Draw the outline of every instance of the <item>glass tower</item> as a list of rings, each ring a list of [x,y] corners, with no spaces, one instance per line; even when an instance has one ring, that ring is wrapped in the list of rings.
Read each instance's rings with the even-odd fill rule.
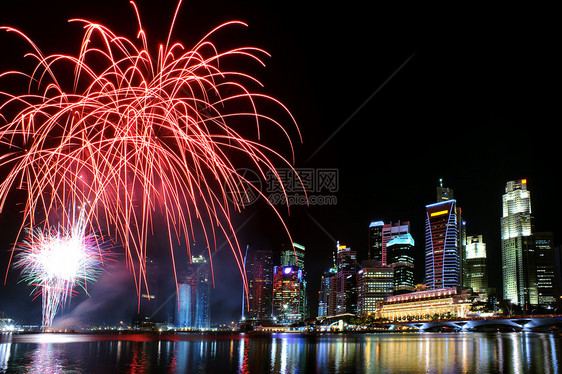
[[[393,268],[394,272],[394,294],[408,293],[414,291],[414,266],[413,249],[415,244],[412,236],[408,233],[393,239],[387,244],[387,251],[389,266]]]
[[[487,256],[486,249],[486,245],[483,241],[482,235],[472,236],[467,237],[466,254],[466,286],[472,288],[474,292],[483,293],[487,293],[488,285],[488,279],[486,261]]]
[[[534,241],[532,234],[531,209],[531,201],[526,179],[508,181],[502,199],[501,236],[503,293],[504,299],[520,305],[526,309],[529,305],[538,303]]]
[[[436,289],[460,286],[460,276],[461,256],[459,224],[459,211],[457,208],[456,200],[452,199],[426,206],[425,237],[426,241],[425,246],[425,267],[426,275],[425,283],[429,289]]]

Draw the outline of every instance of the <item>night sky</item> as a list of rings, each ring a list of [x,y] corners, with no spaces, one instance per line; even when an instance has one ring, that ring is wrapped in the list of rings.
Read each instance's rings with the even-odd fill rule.
[[[479,8],[384,7],[369,2],[313,3],[252,1],[184,1],[176,22],[174,38],[189,47],[221,22],[235,19],[247,22],[248,28],[220,34],[214,39],[232,46],[254,45],[271,53],[264,69],[253,63],[244,68],[263,82],[262,92],[278,98],[293,112],[302,135],[302,144],[293,125],[285,118],[285,124],[295,144],[295,168],[334,169],[338,172],[337,191],[319,193],[337,197],[337,204],[330,206],[292,206],[289,215],[283,206],[277,206],[294,240],[306,246],[306,263],[313,316],[321,273],[330,265],[336,239],[357,251],[360,260],[366,257],[368,224],[373,220],[410,220],[415,241],[417,282],[423,281],[424,225],[425,205],[434,202],[439,177],[453,191],[467,223],[467,235],[483,235],[489,252],[490,286],[500,288],[500,237],[501,198],[507,180],[528,178],[536,231],[554,231],[556,244],[560,243],[560,200],[555,190],[560,180],[557,127],[560,123],[557,107],[559,82],[558,35],[552,9],[483,7]],[[75,53],[81,36],[79,25],[65,22],[74,16],[97,21],[132,39],[136,33],[134,12],[127,1],[7,2],[0,5],[0,25],[13,26],[27,33],[45,53]],[[279,220],[263,202],[257,202],[233,218],[241,244],[256,249],[271,249],[276,253],[289,241]],[[214,255],[216,282],[213,299],[213,318],[217,323],[239,318],[241,297],[240,275],[226,247]],[[15,285],[18,275],[11,270],[6,285],[0,289],[0,309],[23,320],[39,319],[40,301],[30,302],[29,288]],[[176,1],[140,1],[139,9],[151,43],[165,42]],[[0,71],[17,68],[23,57],[25,43],[12,34],[0,33]],[[13,239],[14,215],[9,211],[1,213],[2,245],[7,248]],[[266,133],[263,140],[291,157],[286,145]],[[101,320],[115,319],[104,306],[93,312]],[[117,269],[114,276],[125,291],[131,283]],[[121,307],[119,318],[128,314],[128,306]],[[83,300],[79,296],[66,313]],[[154,250],[159,250],[159,241],[155,239]],[[112,282],[101,278],[100,285]]]

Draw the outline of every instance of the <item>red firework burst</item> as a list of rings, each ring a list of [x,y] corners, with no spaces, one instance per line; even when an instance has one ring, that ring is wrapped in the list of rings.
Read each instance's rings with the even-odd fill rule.
[[[215,28],[190,50],[179,43],[170,43],[175,15],[166,44],[159,47],[156,59],[151,55],[136,5],[132,2],[138,21],[138,33],[135,41],[116,34],[103,25],[80,19],[70,20],[83,25],[83,38],[78,55],[45,54],[21,31],[6,26],[1,29],[16,33],[25,39],[33,49],[28,55],[37,62],[32,72],[10,71],[0,74],[0,78],[24,78],[27,89],[24,94],[0,91],[3,101],[0,111],[5,122],[0,128],[0,142],[8,151],[0,156],[0,166],[10,168],[7,176],[0,184],[0,212],[11,191],[18,188],[28,191],[21,228],[50,227],[70,219],[63,215],[69,206],[84,206],[86,219],[92,230],[114,236],[123,246],[139,292],[144,279],[147,242],[156,214],[165,222],[173,261],[172,242],[181,238],[189,243],[197,226],[203,231],[207,248],[216,248],[216,234],[221,232],[232,249],[238,266],[242,273],[242,256],[230,218],[232,210],[244,207],[245,195],[237,186],[253,186],[236,170],[232,154],[244,155],[264,177],[269,170],[279,179],[274,162],[289,164],[280,154],[259,141],[260,128],[264,123],[282,130],[292,148],[289,134],[281,123],[258,110],[260,102],[270,102],[285,110],[294,125],[294,120],[285,106],[272,97],[252,91],[247,86],[260,84],[252,75],[224,67],[230,59],[249,59],[261,63],[267,53],[259,48],[243,47],[221,51],[211,40],[218,31],[228,27],[246,25],[239,21],[228,22]],[[233,120],[243,124],[243,133],[252,125],[257,135],[256,140],[250,139],[232,126]],[[228,202],[227,195],[235,200],[234,205]]]

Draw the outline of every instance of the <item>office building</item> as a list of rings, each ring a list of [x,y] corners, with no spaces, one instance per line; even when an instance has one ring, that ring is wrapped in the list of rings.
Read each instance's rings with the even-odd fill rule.
[[[388,266],[387,252],[387,248],[388,242],[397,237],[410,233],[410,223],[407,221],[399,221],[397,222],[391,222],[387,224],[384,224],[382,231],[382,266]]]
[[[356,277],[357,273],[357,265],[356,252],[344,245],[340,245],[338,241],[337,246],[336,262],[337,268],[336,280],[337,284],[336,289],[336,303],[335,314],[348,313],[357,313],[357,281]]]
[[[291,324],[300,322],[304,320],[301,292],[303,275],[303,271],[297,267],[289,266],[274,266],[273,275],[273,285],[272,302],[273,316],[279,324]]]
[[[537,282],[538,304],[547,308],[551,308],[555,305],[557,297],[556,272],[554,249],[554,244],[553,233],[549,232],[538,232],[533,234],[535,239],[536,261]]]
[[[382,233],[384,222],[382,221],[374,221],[370,223],[368,233],[368,248],[367,259],[373,261],[377,261],[382,264],[383,260],[382,239]]]
[[[414,277],[414,264],[413,249],[415,244],[412,235],[409,233],[396,237],[387,243],[387,253],[389,265],[393,270],[393,293],[396,294],[408,293],[413,292],[415,288]]]
[[[198,330],[210,328],[210,292],[211,288],[210,269],[209,264],[203,256],[192,256],[191,262],[181,274],[181,278],[178,283],[178,308],[176,309],[175,322],[176,327],[182,329],[194,329]]]
[[[300,282],[300,311],[305,319],[308,315],[307,281],[307,275],[305,267],[305,251],[306,249],[303,245],[293,242],[291,248],[281,250],[280,261],[280,265],[283,267],[291,267],[300,269],[302,274]]]
[[[273,252],[270,250],[258,250],[250,256],[250,260],[246,267],[247,271],[249,293],[248,291],[248,305],[247,312],[245,311],[245,319],[260,321],[271,319],[272,309],[273,277]]]
[[[466,287],[472,288],[473,292],[480,294],[484,297],[487,295],[488,285],[487,257],[486,248],[486,244],[484,243],[482,235],[476,236],[468,236],[466,242],[466,257],[465,261],[466,265],[465,283]]]
[[[445,201],[432,204],[426,206],[425,235],[425,283],[429,289],[439,289],[460,286],[461,263],[459,223],[459,212],[457,208],[456,200],[451,199]]]
[[[357,313],[362,316],[366,316],[375,313],[378,304],[393,294],[394,286],[394,268],[378,265],[372,262],[357,272]]]
[[[335,266],[331,268],[322,275],[321,280],[320,290],[318,294],[318,317],[333,315],[330,313],[334,313],[335,309],[335,302],[336,282],[335,282],[337,270]]]
[[[522,306],[525,312],[530,312],[530,305],[538,305],[538,294],[536,272],[536,260],[534,244],[532,233],[531,198],[527,186],[527,179],[506,182],[505,193],[502,197],[501,238],[502,268],[503,290],[503,298]]]

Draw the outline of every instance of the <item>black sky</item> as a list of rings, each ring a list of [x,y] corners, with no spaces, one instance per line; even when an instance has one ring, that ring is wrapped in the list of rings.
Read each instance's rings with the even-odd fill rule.
[[[557,244],[560,233],[560,200],[556,192],[560,177],[557,127],[559,123],[559,31],[552,10],[532,7],[466,7],[434,8],[402,5],[391,7],[357,1],[333,3],[246,1],[184,1],[175,26],[174,38],[189,47],[218,24],[235,18],[249,24],[247,30],[220,34],[225,44],[258,46],[271,53],[264,69],[253,65],[247,68],[264,83],[263,91],[285,103],[296,118],[304,140],[295,146],[297,168],[336,168],[340,175],[336,206],[293,207],[289,216],[280,208],[294,240],[307,246],[307,264],[313,306],[321,272],[329,266],[336,239],[358,251],[360,259],[366,257],[367,229],[370,220],[410,220],[416,245],[418,282],[423,278],[424,205],[434,202],[438,178],[443,178],[445,186],[453,188],[467,224],[469,235],[483,234],[487,244],[492,285],[499,288],[501,196],[507,180],[528,178],[537,231],[554,231]],[[29,35],[46,53],[75,53],[81,36],[79,26],[65,22],[75,16],[98,21],[133,39],[136,28],[134,15],[128,1],[54,1],[0,4],[0,24],[16,27]],[[241,226],[239,233],[241,244],[278,251],[282,242],[287,241],[279,221],[261,204],[255,204],[233,220]],[[240,287],[239,276],[226,249],[216,255],[217,278],[213,308],[217,319],[227,320],[239,313],[240,298],[231,296]],[[139,10],[151,41],[164,42],[176,1],[139,1]],[[24,42],[4,32],[0,34],[1,70],[17,68],[22,58]],[[0,291],[0,311],[13,295],[9,284]],[[3,214],[2,225],[11,220]],[[3,237],[3,243],[14,239]],[[285,151],[285,143],[277,145]]]

